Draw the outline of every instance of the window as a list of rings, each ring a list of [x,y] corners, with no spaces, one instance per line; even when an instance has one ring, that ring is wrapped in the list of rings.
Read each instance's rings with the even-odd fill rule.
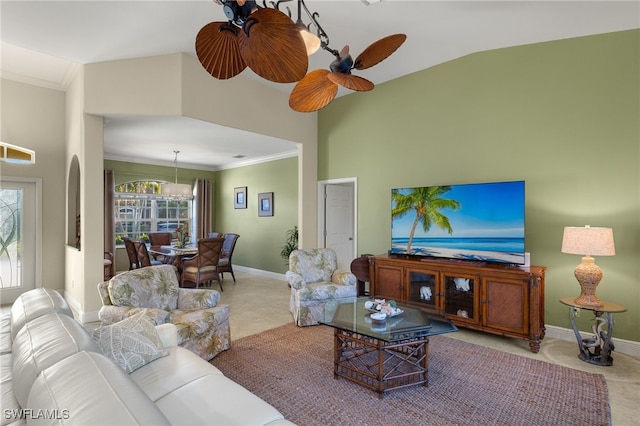
[[[115,241],[118,246],[124,244],[124,238],[138,239],[148,242],[150,232],[175,232],[179,226],[189,233],[192,222],[192,210],[193,202],[192,198],[172,198],[161,194],[160,189],[163,182],[153,181],[134,181],[120,184],[115,186],[114,203],[114,209]]]

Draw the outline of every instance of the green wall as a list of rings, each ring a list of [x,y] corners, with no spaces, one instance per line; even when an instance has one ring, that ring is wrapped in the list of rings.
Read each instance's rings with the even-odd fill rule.
[[[298,224],[297,213],[298,205],[298,172],[297,157],[293,157],[259,164],[215,172],[178,168],[178,183],[192,183],[196,177],[209,179],[213,185],[213,209],[212,230],[225,233],[231,232],[240,234],[234,253],[233,262],[237,265],[277,273],[284,273],[287,269],[285,262],[279,255],[284,242],[286,231]],[[175,168],[169,167],[105,160],[104,165],[105,170],[113,170],[116,184],[128,181],[142,179],[157,179],[175,181]],[[264,192],[274,192],[274,217],[259,217],[257,208],[258,194]],[[234,209],[234,188],[247,186],[247,209]],[[116,255],[117,268],[122,271],[128,267],[125,249],[118,249]]]
[[[545,323],[565,328],[569,327],[568,308],[557,301],[562,297],[578,296],[580,288],[572,273],[581,257],[560,253],[563,227],[585,225],[613,227],[617,255],[595,259],[605,274],[597,292],[601,299],[626,305],[629,312],[616,315],[615,337],[640,342],[640,191],[640,30],[629,31],[508,48],[474,54],[377,86],[372,92],[356,93],[337,99],[319,113],[318,180],[358,177],[358,253],[385,253],[390,247],[390,189],[395,187],[517,180],[526,180],[526,250],[530,252],[532,264],[547,266]],[[581,329],[590,330],[589,315],[582,315]],[[392,58],[380,66],[394,66]]]
[[[286,231],[298,224],[298,194],[298,172],[297,157],[293,157],[261,164],[219,171],[216,176],[215,197],[214,230],[225,233],[232,232],[240,234],[233,257],[234,264],[277,273],[284,273],[287,269],[285,262],[279,255],[285,240]],[[274,192],[274,217],[258,217],[258,193]],[[235,187],[247,187],[247,209],[234,209],[234,191]]]

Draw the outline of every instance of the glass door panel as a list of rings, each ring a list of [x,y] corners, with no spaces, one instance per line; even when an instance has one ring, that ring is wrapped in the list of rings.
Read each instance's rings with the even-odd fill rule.
[[[463,320],[468,318],[471,321],[475,321],[478,314],[476,302],[477,298],[476,295],[478,283],[477,277],[471,276],[457,276],[444,274],[444,312],[449,315],[456,316],[456,319]]]
[[[408,274],[409,292],[408,299],[410,302],[419,304],[431,308],[435,309],[438,307],[437,300],[437,290],[436,286],[438,273],[437,272],[409,270]]]

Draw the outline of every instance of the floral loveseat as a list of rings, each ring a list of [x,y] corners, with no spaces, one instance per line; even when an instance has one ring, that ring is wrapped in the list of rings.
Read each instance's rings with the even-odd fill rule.
[[[99,319],[105,324],[115,323],[146,309],[156,324],[172,323],[178,327],[178,345],[190,350],[206,360],[210,360],[223,350],[230,349],[229,305],[218,305],[220,295],[219,291],[208,289],[194,289],[180,288],[173,265],[159,265],[128,271],[117,275],[107,282],[102,282],[98,286],[103,305],[99,312]]]
[[[352,301],[357,295],[356,276],[350,272],[337,269],[337,255],[333,250],[326,248],[317,248],[319,249],[296,250],[291,253],[289,259],[289,270],[284,274],[291,289],[290,307],[295,323],[299,326],[317,325],[322,320],[332,318],[338,305],[343,302]]]

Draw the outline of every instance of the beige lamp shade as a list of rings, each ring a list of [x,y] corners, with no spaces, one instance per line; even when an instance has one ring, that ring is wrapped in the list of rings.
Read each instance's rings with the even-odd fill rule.
[[[175,169],[175,183],[166,183],[161,185],[161,194],[170,197],[191,197],[193,194],[193,190],[191,186],[187,184],[178,184],[178,169],[177,156],[180,151],[174,149],[175,157],[174,161]]]
[[[321,42],[319,38],[315,35],[310,32],[303,26],[300,31],[302,37],[306,48],[307,56],[313,55],[321,46]]]
[[[615,255],[615,249],[612,228],[594,227],[586,226],[584,227],[565,227],[563,237],[562,247],[561,251],[565,253],[592,256],[610,256]]]
[[[187,184],[167,183],[161,185],[161,191],[162,195],[181,197],[192,196],[193,192],[192,187]]]

